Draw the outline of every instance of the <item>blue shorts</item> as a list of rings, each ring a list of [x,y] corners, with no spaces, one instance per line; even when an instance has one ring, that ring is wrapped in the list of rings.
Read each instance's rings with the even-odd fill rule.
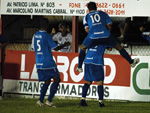
[[[84,80],[87,81],[104,81],[104,70],[103,65],[99,65],[89,64],[85,64],[85,71]]]
[[[54,77],[54,76],[59,77],[60,77],[60,76],[59,72],[57,68],[51,68],[53,69],[48,69],[44,70],[40,69],[37,70],[38,76],[39,81],[45,81],[50,79]]]
[[[98,45],[105,45],[109,47],[114,47],[119,43],[114,36],[111,36],[107,38],[103,38],[93,39],[88,37],[90,36],[87,36],[83,42],[83,44],[86,48],[90,48]]]

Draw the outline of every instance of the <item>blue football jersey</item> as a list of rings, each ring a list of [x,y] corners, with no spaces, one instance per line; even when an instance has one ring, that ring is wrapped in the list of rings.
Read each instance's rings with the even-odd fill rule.
[[[107,25],[107,24],[111,24],[112,22],[108,14],[102,11],[92,11],[90,12],[84,17],[83,22],[85,28],[88,27],[89,27],[89,33],[88,31],[89,38],[95,39],[100,38],[108,38],[110,35],[110,30],[108,30]]]
[[[49,34],[45,31],[39,31],[35,33],[32,40],[32,45],[34,45],[33,48],[35,51],[36,61],[36,65],[37,69],[48,69],[56,67],[56,64],[54,60],[53,59],[52,51],[51,50],[57,46],[55,42],[53,40],[50,34]]]
[[[104,45],[99,45],[88,49],[85,59],[84,63],[87,64],[103,65],[104,65],[104,58],[103,57],[106,46]]]

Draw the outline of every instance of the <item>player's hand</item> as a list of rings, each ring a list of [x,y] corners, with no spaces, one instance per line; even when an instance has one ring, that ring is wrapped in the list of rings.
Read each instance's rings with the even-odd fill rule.
[[[112,48],[108,47],[107,50],[112,51]]]
[[[76,71],[80,73],[84,71],[82,70],[84,69],[80,68],[77,67]]]
[[[68,46],[72,44],[70,42],[66,42],[65,41],[64,46]]]
[[[146,29],[142,26],[141,28],[140,26],[140,30],[141,32],[145,30]]]

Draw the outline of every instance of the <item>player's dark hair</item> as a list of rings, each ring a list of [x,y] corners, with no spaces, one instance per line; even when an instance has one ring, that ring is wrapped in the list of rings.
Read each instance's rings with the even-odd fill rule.
[[[49,20],[46,18],[41,18],[40,21],[40,27],[43,28],[50,26],[49,25]]]
[[[63,26],[65,26],[67,29],[67,25],[66,21],[62,21],[59,25],[58,27],[61,28]]]
[[[97,7],[95,2],[89,2],[87,6],[89,10],[97,10]]]

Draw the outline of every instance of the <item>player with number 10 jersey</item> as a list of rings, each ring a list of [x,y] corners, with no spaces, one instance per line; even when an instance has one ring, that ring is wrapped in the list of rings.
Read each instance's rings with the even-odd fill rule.
[[[89,38],[95,39],[100,38],[108,38],[110,35],[110,31],[107,27],[107,24],[111,24],[112,22],[109,16],[105,12],[99,11],[92,11],[88,13],[84,18],[83,23],[85,28],[88,27],[89,27],[89,32],[88,30],[89,36],[88,34]]]
[[[128,53],[121,45],[116,39],[115,37],[111,35],[111,31],[110,31],[112,27],[111,26],[112,22],[111,19],[108,14],[102,11],[98,11],[97,8],[96,3],[94,2],[89,2],[87,5],[89,13],[84,17],[83,22],[85,29],[85,30],[88,34],[84,41],[83,42],[81,46],[81,49],[79,54],[79,58],[77,71],[82,72],[82,64],[85,58],[85,53],[86,49],[91,48],[98,45],[106,45],[110,47],[114,48],[119,51],[120,55],[126,59],[129,63],[132,66],[130,67],[135,67],[136,65],[139,61],[139,59],[131,59],[131,58]]]

